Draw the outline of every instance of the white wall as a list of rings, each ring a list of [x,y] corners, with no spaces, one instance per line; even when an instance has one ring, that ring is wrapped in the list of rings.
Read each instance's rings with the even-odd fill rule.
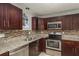
[[[31,30],[32,28],[31,23],[32,25],[32,18],[30,18],[34,16],[31,12],[31,11],[26,10],[24,5],[20,3],[11,3],[14,5],[22,9],[23,10],[23,14],[24,13],[27,15],[28,19],[28,25],[29,23],[28,27],[23,27],[23,30]]]

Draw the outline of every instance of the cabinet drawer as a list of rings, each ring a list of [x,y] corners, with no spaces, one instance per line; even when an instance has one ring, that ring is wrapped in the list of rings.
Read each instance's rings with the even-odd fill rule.
[[[79,41],[75,41],[74,44],[75,47],[79,47]]]
[[[74,42],[73,41],[63,40],[62,42],[62,46],[66,46],[73,47],[74,46]]]

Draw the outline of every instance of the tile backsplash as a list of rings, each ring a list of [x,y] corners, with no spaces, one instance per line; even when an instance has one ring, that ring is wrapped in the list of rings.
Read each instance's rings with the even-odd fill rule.
[[[26,37],[29,31],[19,30],[8,30],[6,31],[0,31],[1,35],[3,32],[5,35],[5,37],[1,38],[0,39],[0,44],[3,43],[5,42],[3,41],[10,40],[15,37],[23,35],[26,35]]]
[[[79,35],[79,31],[73,30],[67,30],[63,31],[65,33],[63,34],[74,35]]]
[[[5,35],[4,39],[5,38],[6,39],[15,37],[23,35],[28,36],[28,35],[30,31],[30,35],[34,35],[42,33],[47,34],[53,32],[64,32],[64,34],[75,35],[79,35],[79,31],[73,30],[67,30],[63,31],[59,30],[51,30],[41,31],[37,31],[25,30],[8,30],[6,31],[0,31],[0,33],[4,33]],[[1,37],[0,39],[2,39]]]
[[[42,31],[37,31],[25,30],[6,30],[8,31],[4,31],[0,32],[5,34],[5,38],[11,38],[23,35],[28,36],[28,35],[32,35],[33,34],[34,35],[42,33],[40,32]]]
[[[2,32],[5,33],[6,38],[10,38],[19,36],[23,35],[27,35],[29,31],[19,30],[10,30]]]
[[[47,33],[56,32],[62,32],[63,33],[64,31],[64,34],[71,35],[79,35],[79,30],[48,30]]]

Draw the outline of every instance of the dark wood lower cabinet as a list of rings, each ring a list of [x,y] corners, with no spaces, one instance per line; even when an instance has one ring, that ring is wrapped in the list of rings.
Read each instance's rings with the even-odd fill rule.
[[[74,44],[75,49],[74,49],[76,57],[77,56],[79,56],[79,41],[75,41]]]
[[[79,56],[79,42],[77,41],[73,41],[63,40],[62,43],[62,56]]]
[[[74,54],[74,48],[73,47],[69,47],[65,46],[61,49],[63,49],[62,52],[62,56],[73,56]]]
[[[0,56],[9,56],[9,52],[4,52],[6,53],[0,54]]]
[[[29,56],[36,56],[40,54],[38,46],[39,42],[39,40],[36,41],[29,44]]]
[[[75,50],[75,56],[79,56],[79,47],[76,47]]]
[[[29,56],[36,56],[40,54],[42,52],[46,52],[46,42],[45,38],[42,38],[38,40],[29,44]]]
[[[39,38],[39,51],[42,52],[46,52],[46,39],[45,38],[41,38],[40,40]]]

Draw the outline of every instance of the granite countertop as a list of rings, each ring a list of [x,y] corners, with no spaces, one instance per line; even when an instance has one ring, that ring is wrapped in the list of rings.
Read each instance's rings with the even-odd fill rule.
[[[70,40],[75,41],[79,41],[79,35],[62,35],[62,40]]]
[[[36,34],[38,35],[33,35],[35,36],[31,39],[33,40],[26,40],[28,41],[24,40],[27,39],[26,36],[22,36],[24,35],[12,38],[4,43],[5,44],[0,44],[0,54],[4,53],[8,51],[11,51],[9,52],[13,51],[13,50],[25,45],[28,45],[30,43],[40,39],[40,38],[44,38],[48,36],[48,34]]]

